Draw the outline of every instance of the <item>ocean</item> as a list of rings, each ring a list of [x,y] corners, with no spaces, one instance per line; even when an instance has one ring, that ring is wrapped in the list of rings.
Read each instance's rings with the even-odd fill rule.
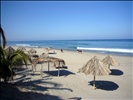
[[[103,53],[119,55],[129,56],[133,56],[133,39],[97,39],[93,40],[46,40],[30,41],[7,41],[7,46],[17,46],[32,47],[30,48],[34,47],[37,48],[52,47],[54,49],[58,49],[71,50],[75,51],[75,50],[79,49],[83,51],[94,52]]]

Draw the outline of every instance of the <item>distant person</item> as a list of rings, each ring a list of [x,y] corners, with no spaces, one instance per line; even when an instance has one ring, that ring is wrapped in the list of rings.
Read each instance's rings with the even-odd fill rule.
[[[63,49],[61,49],[62,54],[63,53]]]

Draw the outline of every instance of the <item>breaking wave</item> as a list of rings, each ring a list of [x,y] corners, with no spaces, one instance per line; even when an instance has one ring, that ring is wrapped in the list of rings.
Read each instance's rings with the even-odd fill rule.
[[[31,46],[28,44],[15,44],[18,46]]]
[[[15,44],[18,46],[30,47],[34,47],[38,48],[40,46],[32,46],[29,44]]]
[[[98,51],[112,52],[126,53],[133,53],[133,49],[126,49],[112,48],[87,48],[81,47],[77,47],[77,49],[84,50]]]

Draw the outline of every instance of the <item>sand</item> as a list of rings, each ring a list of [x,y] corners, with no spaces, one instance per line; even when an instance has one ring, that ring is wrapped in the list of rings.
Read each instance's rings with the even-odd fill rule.
[[[24,66],[23,67],[16,70],[17,75],[14,78],[14,82],[12,82],[17,90],[22,94],[17,94],[18,92],[12,96],[8,97],[10,98],[14,98],[14,100],[21,100],[25,99],[30,100],[86,100],[99,99],[103,100],[103,99],[107,100],[109,99],[116,100],[120,99],[127,100],[131,100],[133,99],[132,94],[132,84],[133,80],[132,73],[132,65],[133,57],[122,56],[114,55],[112,56],[121,64],[118,66],[111,66],[110,68],[112,73],[110,75],[106,76],[96,76],[96,85],[97,89],[95,91],[93,88],[93,76],[91,75],[86,75],[83,73],[78,73],[78,69],[82,67],[85,63],[93,57],[96,56],[101,59],[101,60],[107,56],[107,54],[103,54],[88,52],[79,53],[75,51],[70,51],[64,50],[64,54],[59,50],[52,50],[49,52],[56,52],[56,54],[49,54],[49,56],[65,59],[67,69],[65,68],[60,69],[60,74],[59,78],[57,75],[58,73],[58,69],[57,69],[51,65],[50,67],[50,71],[48,73],[48,69],[47,64],[43,64],[43,76],[41,79],[40,74],[41,63],[37,65],[37,71],[33,74],[31,65],[28,65],[27,68]],[[46,53],[43,48],[35,48],[36,51],[37,49],[37,54],[39,55],[43,53]],[[31,48],[25,48],[28,50]],[[18,47],[13,47],[16,48]]]

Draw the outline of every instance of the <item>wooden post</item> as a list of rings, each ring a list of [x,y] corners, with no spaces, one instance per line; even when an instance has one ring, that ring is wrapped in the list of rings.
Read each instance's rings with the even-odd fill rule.
[[[43,75],[43,71],[42,73],[43,70],[42,65],[41,63],[41,68],[40,73],[41,79]]]
[[[36,65],[35,67],[35,72],[36,70]]]
[[[58,72],[58,78],[59,76],[60,72],[59,68],[60,66],[60,62],[59,60]]]
[[[33,67],[33,63],[32,66],[32,71],[34,71]]]
[[[94,90],[96,90],[95,81],[95,74],[94,77],[94,81],[93,86]]]
[[[43,70],[43,65],[41,63],[42,67],[42,72]]]
[[[48,62],[48,72],[49,70],[49,60]]]
[[[110,69],[110,63],[108,66],[108,69]]]

